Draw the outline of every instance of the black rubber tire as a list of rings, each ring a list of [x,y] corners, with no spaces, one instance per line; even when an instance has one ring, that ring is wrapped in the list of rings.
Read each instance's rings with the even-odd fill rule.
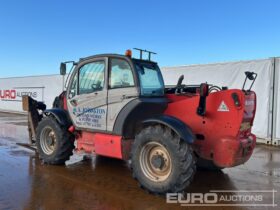
[[[216,171],[219,171],[223,169],[223,167],[219,167],[214,164],[212,160],[209,160],[201,158],[197,158],[197,168],[200,170]]]
[[[143,188],[151,193],[158,194],[164,194],[170,192],[182,192],[191,182],[196,171],[196,166],[195,157],[192,150],[191,145],[180,139],[179,136],[172,131],[168,128],[160,125],[156,125],[154,126],[146,127],[137,135],[134,142],[132,146],[131,157],[131,165],[133,176],[139,183],[141,188]],[[140,156],[141,148],[151,140],[155,142],[159,143],[164,146],[169,153],[170,157],[173,167],[170,174],[166,180],[160,182],[156,182],[148,178],[143,172],[140,165]]]
[[[48,164],[57,165],[61,165],[65,164],[66,161],[69,160],[71,155],[73,155],[73,149],[75,148],[74,144],[75,138],[67,129],[62,127],[58,123],[53,117],[49,116],[42,118],[36,130],[36,144],[39,155],[39,157],[44,163]],[[52,154],[49,155],[45,153],[42,149],[40,141],[41,141],[40,136],[42,131],[47,125],[49,127],[53,130],[56,137],[56,141],[57,141],[55,148]]]

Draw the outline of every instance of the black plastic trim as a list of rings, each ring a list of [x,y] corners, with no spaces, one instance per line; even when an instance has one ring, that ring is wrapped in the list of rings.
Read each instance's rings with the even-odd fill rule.
[[[142,123],[146,126],[150,124],[162,124],[170,128],[171,129],[180,136],[180,138],[187,142],[187,143],[192,144],[196,138],[195,137],[192,131],[189,126],[184,123],[180,120],[174,117],[166,115],[163,115],[158,117],[146,120]]]
[[[68,113],[68,112],[63,109],[59,108],[54,108],[52,109],[48,109],[43,112],[46,116],[47,116],[51,115],[55,117],[58,123],[63,126],[70,127],[68,126],[72,125],[72,122]]]
[[[125,137],[126,138],[134,138],[137,128],[141,127],[144,120],[162,115],[166,108],[168,103],[168,99],[162,97],[154,98],[138,98],[131,101],[123,107],[121,111],[120,111],[114,124],[113,133],[117,135],[121,135]]]

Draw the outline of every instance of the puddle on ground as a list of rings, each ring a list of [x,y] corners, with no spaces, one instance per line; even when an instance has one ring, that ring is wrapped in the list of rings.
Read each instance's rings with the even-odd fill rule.
[[[146,209],[152,210],[157,209],[188,209],[188,207],[182,207],[178,204],[167,204],[164,196],[157,196],[149,194],[138,187],[138,183],[131,177],[131,172],[126,161],[102,157],[93,155],[88,157],[83,154],[76,154],[67,162],[65,166],[55,166],[42,164],[35,152],[22,147],[16,144],[16,142],[27,143],[28,141],[26,126],[13,125],[0,123],[0,209],[22,209],[26,210],[49,209],[65,209],[69,210],[98,209],[104,210],[131,209],[141,210]],[[251,159],[244,165],[223,170],[218,172],[210,171],[198,171],[195,176],[193,181],[186,192],[209,192],[209,190],[269,190],[274,189],[280,191],[279,160],[280,149],[263,146],[258,146],[255,151]],[[227,207],[226,209],[246,209],[246,207]],[[216,207],[209,207],[206,209],[216,209]],[[197,209],[201,207],[191,207],[191,209]]]

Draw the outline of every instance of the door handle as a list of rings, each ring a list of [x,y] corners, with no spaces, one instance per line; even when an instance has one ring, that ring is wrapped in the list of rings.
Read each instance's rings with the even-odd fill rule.
[[[91,92],[91,93],[86,95],[85,98],[88,99],[92,98],[94,96],[98,95],[98,92]]]
[[[93,92],[89,94],[84,98],[87,100],[91,99],[99,94],[97,93],[99,92]]]
[[[128,99],[136,97],[137,96],[129,95],[131,96],[123,95],[122,95],[121,99],[124,100],[124,99]]]
[[[78,104],[76,99],[72,99],[70,102],[73,106],[77,106],[77,104]]]
[[[127,98],[127,96],[126,95],[122,95],[121,98],[121,100],[123,100]]]

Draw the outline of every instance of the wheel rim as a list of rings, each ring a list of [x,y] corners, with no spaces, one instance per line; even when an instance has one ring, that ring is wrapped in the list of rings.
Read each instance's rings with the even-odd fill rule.
[[[141,149],[140,154],[140,166],[145,176],[151,180],[157,182],[161,182],[166,180],[169,176],[171,172],[172,168],[172,164],[169,152],[166,149],[162,144],[153,141],[148,143]]]
[[[56,144],[56,137],[54,132],[52,128],[48,127],[45,127],[42,131],[40,135],[40,145],[42,149],[45,154],[50,155],[54,152]]]

